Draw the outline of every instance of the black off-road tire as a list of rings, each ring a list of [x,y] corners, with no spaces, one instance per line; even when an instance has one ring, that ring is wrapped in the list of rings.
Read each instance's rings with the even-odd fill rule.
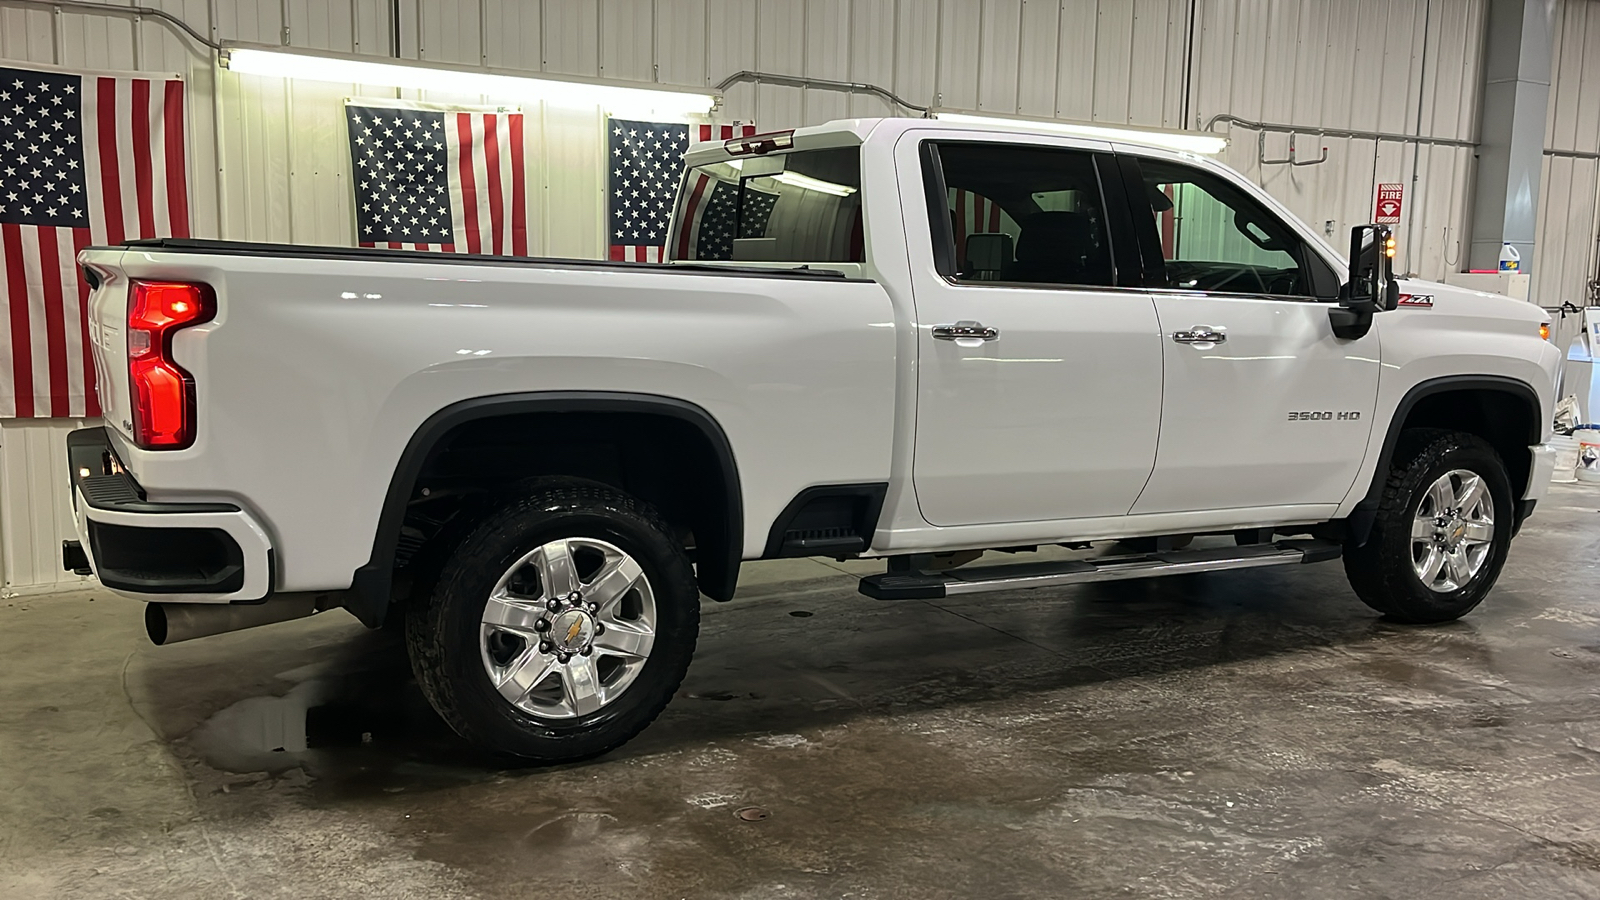
[[[603,754],[634,738],[661,713],[682,682],[694,651],[699,625],[699,593],[690,561],[666,524],[650,506],[606,485],[577,479],[553,478],[523,482],[512,501],[489,513],[456,544],[430,590],[419,590],[406,610],[406,639],[413,670],[429,703],[456,732],[479,748],[532,763],[570,762]],[[656,606],[656,637],[643,671],[622,694],[595,712],[574,718],[540,718],[518,708],[496,692],[480,658],[480,625],[487,598],[503,573],[519,558],[541,544],[564,537],[595,537],[621,548],[638,562],[652,585]]]
[[[1494,449],[1483,440],[1470,434],[1434,429],[1405,430],[1398,439],[1372,531],[1363,547],[1346,547],[1343,560],[1349,582],[1361,600],[1390,619],[1407,624],[1433,624],[1456,620],[1477,607],[1494,585],[1506,559],[1512,535],[1514,512],[1512,490],[1504,463]],[[1470,470],[1485,480],[1494,508],[1494,534],[1489,554],[1479,572],[1454,591],[1437,592],[1425,585],[1413,567],[1411,523],[1430,486],[1445,473],[1457,469]]]

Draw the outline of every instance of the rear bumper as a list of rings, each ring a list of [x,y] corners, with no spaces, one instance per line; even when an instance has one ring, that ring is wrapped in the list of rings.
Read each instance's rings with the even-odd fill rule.
[[[231,503],[150,502],[135,480],[124,469],[102,427],[70,432],[67,445],[76,530],[90,566],[106,588],[133,599],[167,602],[249,602],[265,598],[272,588],[272,547],[265,532],[246,511]]]

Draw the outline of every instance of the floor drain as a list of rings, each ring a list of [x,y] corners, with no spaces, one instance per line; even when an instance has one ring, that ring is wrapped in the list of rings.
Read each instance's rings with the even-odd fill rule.
[[[790,611],[789,615],[793,617],[810,617],[814,614],[809,611],[801,610]]]
[[[744,807],[735,812],[736,817],[744,821],[752,822],[764,820],[769,817],[768,811],[759,807]]]

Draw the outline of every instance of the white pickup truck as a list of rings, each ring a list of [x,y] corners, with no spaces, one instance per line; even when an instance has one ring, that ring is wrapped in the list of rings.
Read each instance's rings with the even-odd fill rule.
[[[1442,285],[1394,279],[1385,229],[1354,228],[1350,263],[1271,197],[1222,164],[1158,147],[926,120],[862,119],[696,147],[688,153],[664,266],[167,239],[87,250],[79,258],[93,285],[90,332],[106,424],[69,436],[79,542],[68,542],[64,562],[147,606],[149,633],[158,644],[344,607],[371,628],[402,615],[416,675],[436,710],[468,740],[527,760],[569,760],[606,752],[646,728],[680,686],[696,642],[700,596],[731,600],[742,560],[805,556],[885,558],[887,571],[861,581],[863,594],[888,601],[1342,558],[1356,595],[1381,613],[1412,624],[1456,619],[1484,599],[1551,473],[1552,386],[1558,360],[1539,306]],[[972,564],[984,549],[1030,550],[1052,544],[1082,551],[996,565]]]

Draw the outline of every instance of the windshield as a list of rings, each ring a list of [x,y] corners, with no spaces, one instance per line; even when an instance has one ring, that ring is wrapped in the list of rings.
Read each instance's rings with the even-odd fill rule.
[[[729,160],[692,168],[680,192],[668,254],[672,260],[822,263],[859,262],[865,260],[860,187],[860,152],[855,146]]]

